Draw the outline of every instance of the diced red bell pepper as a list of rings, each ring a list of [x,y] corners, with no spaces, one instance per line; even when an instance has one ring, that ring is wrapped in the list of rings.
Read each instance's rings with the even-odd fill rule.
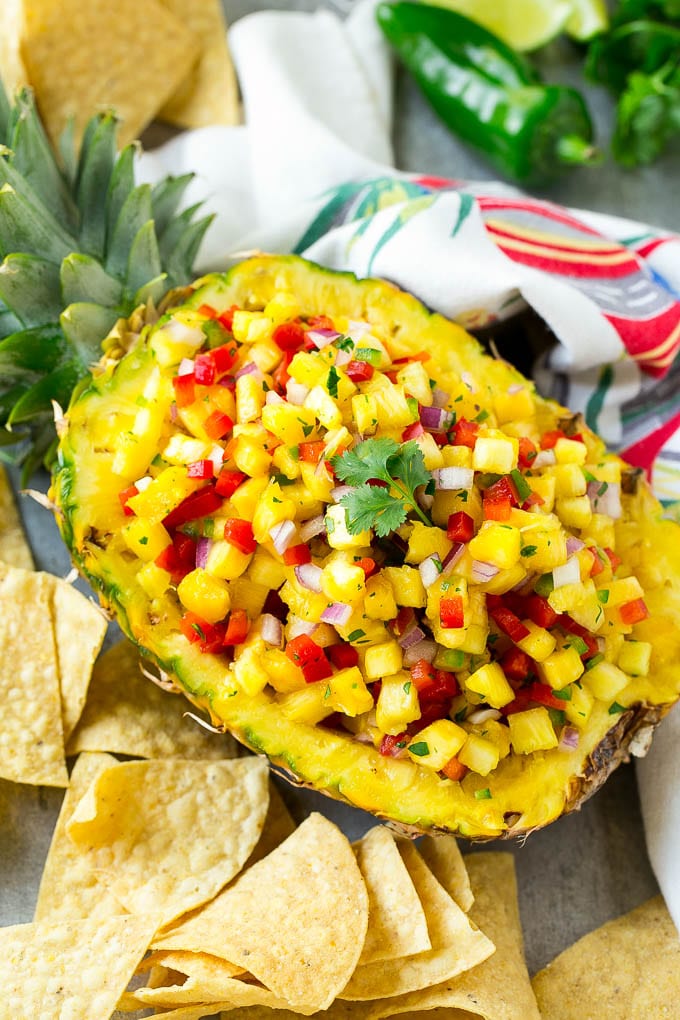
[[[440,771],[449,779],[453,781],[459,781],[468,773],[468,768],[458,760],[458,758],[454,756],[444,765]]]
[[[374,373],[374,367],[368,362],[352,360],[342,367],[346,375],[354,382],[358,382],[370,380]]]
[[[338,669],[350,668],[356,666],[359,660],[358,650],[354,647],[346,643],[333,645],[328,648],[328,654],[333,665]]]
[[[306,334],[299,320],[280,324],[274,330],[272,334],[272,338],[275,344],[283,351],[296,351],[305,344]]]
[[[233,430],[234,423],[230,416],[219,410],[214,410],[208,417],[203,424],[204,429],[209,438],[216,440],[220,439]]]
[[[507,716],[516,712],[527,710],[532,700],[531,693],[531,685],[519,688],[515,693],[515,697],[512,702],[500,708],[501,715]]]
[[[426,660],[420,659],[412,666],[410,671],[412,681],[415,685],[418,693],[420,703],[434,701],[446,701],[451,699],[461,692],[454,673],[437,669]]]
[[[387,734],[383,736],[379,749],[381,755],[388,757],[399,757],[405,753],[405,749],[409,741],[409,737],[406,731],[396,735],[391,735]]]
[[[189,537],[178,531],[173,537],[173,544],[167,546],[155,559],[155,564],[171,574],[173,583],[177,583],[195,567],[196,543]]]
[[[529,690],[530,700],[546,707],[560,710],[564,709],[565,702],[555,696],[550,686],[536,681],[530,685]]]
[[[305,463],[317,464],[323,455],[325,447],[324,441],[313,441],[311,442],[303,442],[299,444],[299,460]]]
[[[592,552],[594,559],[590,571],[590,576],[594,577],[600,574],[605,568],[601,552],[597,547],[591,547],[590,550]]]
[[[181,408],[191,405],[195,400],[195,377],[193,372],[173,377],[172,381],[177,407]]]
[[[187,464],[187,473],[188,477],[202,479],[209,479],[213,477],[214,473],[214,466],[211,460],[204,459]]]
[[[133,484],[124,489],[119,492],[118,497],[124,512],[125,516],[135,516],[133,509],[128,506],[128,500],[137,495],[139,491],[136,486]]]
[[[185,637],[191,642],[199,644],[201,652],[208,653],[217,653],[222,649],[225,630],[225,626],[221,623],[213,624],[209,623],[193,613],[185,612],[180,621],[180,628]]]
[[[310,548],[304,543],[300,543],[285,550],[283,554],[283,558],[285,566],[296,566],[310,563],[312,558]]]
[[[412,681],[415,685],[419,693],[434,682],[436,673],[435,669],[429,661],[425,659],[419,659],[411,666],[410,671]]]
[[[377,572],[377,563],[370,557],[364,557],[356,561],[356,565],[362,569],[366,578],[370,577]]]
[[[566,433],[560,429],[546,431],[541,437],[540,442],[541,449],[545,450],[554,448],[558,440],[562,438],[567,438]]]
[[[219,474],[216,481],[215,489],[220,496],[229,499],[233,494],[247,478],[248,476],[238,470],[222,469]]]
[[[331,665],[323,651],[319,658],[311,660],[306,663],[301,667],[306,683],[314,683],[328,678],[334,673]]]
[[[443,597],[440,602],[440,623],[443,628],[462,628],[464,625],[464,608],[462,596],[458,595]]]
[[[506,498],[490,498],[485,495],[483,499],[483,514],[485,520],[502,521],[508,520],[511,516],[512,506],[510,499]]]
[[[410,724],[407,730],[409,735],[413,735],[432,723],[448,716],[449,702],[444,699],[434,699],[421,701],[421,715],[417,722]]]
[[[424,435],[425,431],[424,427],[420,421],[413,423],[406,427],[402,433],[402,442],[406,442],[415,439]]]
[[[391,625],[393,631],[397,637],[402,636],[415,622],[415,613],[413,608],[409,607],[400,607],[397,616]]]
[[[527,680],[533,671],[533,662],[527,653],[516,647],[511,647],[502,655],[499,662],[503,671],[507,678],[511,683],[521,683]]]
[[[242,609],[233,609],[230,613],[226,630],[223,640],[224,647],[240,645],[244,643],[248,633],[250,622],[246,611]]]
[[[555,625],[558,619],[558,615],[545,598],[535,593],[527,597],[525,601],[525,608],[526,616],[536,625],[543,628],[550,628]]]
[[[501,631],[507,635],[512,641],[516,643],[529,636],[530,632],[523,622],[509,609],[502,607],[498,607],[489,611],[492,618]]]
[[[201,304],[198,309],[198,313],[207,317],[211,319],[217,319],[218,314],[215,308],[207,304]]]
[[[473,518],[464,511],[459,511],[448,516],[447,537],[452,541],[456,543],[467,543],[473,538],[475,526]]]
[[[210,351],[209,356],[214,364],[216,376],[219,378],[231,370],[234,366],[238,357],[238,348],[235,342],[230,342],[219,346]]]
[[[314,316],[307,318],[307,324],[310,329],[316,330],[325,329],[334,330],[335,328],[333,321],[329,316],[321,314],[321,315]]]
[[[249,554],[254,552],[256,548],[256,543],[254,538],[252,525],[250,521],[245,520],[238,518],[227,518],[224,525],[224,536],[225,540],[245,554]]]
[[[197,383],[208,386],[215,382],[216,374],[215,363],[210,353],[206,353],[197,355],[194,361],[194,375]]]
[[[393,364],[405,364],[418,361],[423,363],[431,359],[432,355],[426,351],[421,351],[409,355],[394,359]]]
[[[474,449],[479,431],[479,423],[463,418],[459,418],[453,427],[455,445],[460,445]]]
[[[315,642],[309,635],[303,634],[291,639],[287,644],[285,650],[286,654],[292,662],[301,667],[309,662],[319,658],[324,655],[324,651],[322,647]]]
[[[288,370],[294,354],[291,350],[283,353],[283,357],[274,371],[272,376],[275,390],[281,395],[285,394],[287,384],[291,377]]]
[[[233,327],[233,318],[236,311],[240,310],[238,305],[232,305],[229,309],[218,315],[217,319],[224,328],[230,332]]]
[[[626,625],[632,625],[646,619],[649,615],[649,611],[643,599],[639,598],[621,605],[619,608],[619,613],[622,623]]]
[[[545,502],[544,498],[537,492],[532,491],[528,498],[522,503],[521,508],[524,510],[529,511],[534,506],[542,506]]]
[[[535,443],[527,437],[519,437],[518,461],[519,467],[525,469],[530,468],[537,455],[537,449]]]
[[[615,573],[618,568],[622,563],[622,559],[609,547],[605,547],[605,552],[610,562],[612,573]]]
[[[483,513],[486,520],[506,521],[510,516],[512,507],[518,506],[519,502],[516,488],[510,476],[504,476],[483,491]]]
[[[166,529],[174,529],[189,521],[198,519],[212,514],[222,506],[222,498],[216,491],[214,485],[207,485],[188,496],[162,520]]]

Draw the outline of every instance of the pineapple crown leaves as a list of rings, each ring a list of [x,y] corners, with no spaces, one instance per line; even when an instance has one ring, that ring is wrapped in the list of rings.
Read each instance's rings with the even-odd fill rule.
[[[44,462],[48,467],[56,450],[52,402],[66,406],[75,386],[101,354],[101,342],[118,319],[127,318],[138,305],[151,301],[157,304],[168,290],[191,281],[193,260],[213,216],[197,217],[199,205],[178,211],[193,174],[165,178],[154,186],[134,183],[135,144],[116,151],[117,117],[111,111],[94,116],[87,124],[77,156],[72,125],[63,134],[58,155],[51,147],[30,90],[21,89],[11,104],[0,85],[0,360],[0,427],[0,459],[23,463],[25,478]]]

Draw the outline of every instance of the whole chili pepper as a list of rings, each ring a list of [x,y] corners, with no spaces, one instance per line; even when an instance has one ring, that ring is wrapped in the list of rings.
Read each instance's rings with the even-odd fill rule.
[[[413,75],[436,112],[453,132],[487,157],[504,176],[525,185],[539,185],[551,180],[568,166],[593,164],[600,161],[600,153],[592,146],[592,124],[583,97],[573,88],[543,84],[535,70],[525,59],[481,25],[453,11],[434,6],[405,1],[378,5],[377,20],[385,35]]]

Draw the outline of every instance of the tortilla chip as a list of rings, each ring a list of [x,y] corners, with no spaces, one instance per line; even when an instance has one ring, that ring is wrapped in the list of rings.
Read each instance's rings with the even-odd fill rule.
[[[82,751],[102,751],[146,758],[172,758],[220,760],[237,756],[235,740],[226,734],[212,734],[184,715],[192,708],[183,697],[162,690],[140,672],[140,657],[133,644],[125,639],[107,650],[96,662],[82,716],[67,745],[67,756]]]
[[[661,896],[657,896],[629,913],[600,927],[582,938],[562,953],[534,977],[533,985],[543,1020],[588,1020],[592,1018],[615,1017],[619,1020],[645,1020],[677,1016],[680,997],[680,938]]]
[[[24,532],[8,476],[4,468],[0,464],[0,561],[25,570],[33,570],[35,566],[31,551]],[[8,43],[3,31],[3,24],[7,14],[3,10],[0,14],[0,69],[4,74],[7,66],[4,59],[4,49]]]
[[[174,967],[179,979],[165,986],[137,988],[133,994],[138,1004],[163,1007],[229,1002],[233,1008],[237,1006],[265,1005],[273,1009],[284,1008],[289,1004],[261,985],[240,980],[228,972],[234,969],[228,962],[206,954],[181,953],[185,961]]]
[[[269,804],[261,836],[244,867],[245,870],[269,854],[295,831],[296,825],[288,811],[276,785],[270,779],[269,786]]]
[[[216,124],[236,124],[239,119],[239,108],[236,78],[227,43],[227,29],[220,0],[201,0],[200,4],[192,0],[162,0],[164,6],[178,18],[201,44],[201,54],[197,63],[186,79],[160,110],[159,117],[180,127],[192,128]]]
[[[360,965],[383,960],[392,960],[432,949],[424,911],[417,892],[398,848],[394,835],[385,826],[377,826],[369,831],[354,847],[360,869],[367,887],[369,902],[369,924],[366,938],[359,961]]]
[[[455,836],[446,835],[444,836],[425,836],[418,844],[418,849],[423,859],[439,882],[463,911],[468,912],[474,902],[467,870]]]
[[[64,735],[64,742],[68,740],[80,717],[84,707],[93,667],[107,631],[107,621],[96,605],[67,582],[51,575],[47,575],[51,591],[52,605],[61,697],[62,723]]]
[[[221,1010],[234,1008],[233,1004],[225,1002],[214,1003],[179,1007],[157,1015],[161,1016],[166,1020],[200,1020],[204,1017],[212,1016]]]
[[[112,893],[126,909],[135,914],[159,913],[159,926],[208,901],[240,871],[260,836],[268,804],[268,768],[260,758],[252,757],[220,762],[201,762],[181,760],[124,762],[107,769],[96,778],[75,810],[66,831],[87,858],[90,865],[102,871]]]
[[[472,926],[467,916],[437,881],[412,844],[405,841],[399,843],[399,849],[424,910],[432,946],[430,950],[396,960],[389,960],[359,966],[341,995],[344,1000],[372,1000],[400,995],[446,981],[479,964],[493,953],[494,945],[483,932]]]
[[[0,614],[0,702],[2,706],[0,717],[0,777],[16,782],[50,786],[68,786],[68,777],[64,757],[60,697],[55,644],[50,610],[49,583],[45,575],[0,564],[0,602],[3,608]]]
[[[39,110],[52,141],[56,144],[67,123],[73,116],[78,136],[94,112],[113,107],[122,120],[120,145],[136,138],[188,75],[200,52],[199,44],[183,23],[157,0],[119,0],[115,5],[99,0],[60,0],[59,4],[51,0],[24,0],[25,25],[21,45],[21,56],[36,94]]]
[[[368,924],[368,895],[351,846],[339,829],[322,816],[313,812],[274,852],[253,866],[230,887],[190,919],[154,940],[153,948],[176,948],[218,956],[245,968],[280,999],[288,1000],[296,1010],[308,1012],[327,1008],[349,980],[359,958]]]
[[[67,835],[67,830],[73,811],[96,777],[107,768],[116,764],[116,759],[106,754],[83,754],[78,759],[71,774],[70,781],[55,828],[42,875],[34,917],[35,921],[49,920],[53,922],[120,915],[123,911],[119,903],[110,893],[103,878],[91,866]]]
[[[156,923],[155,917],[126,917],[90,919],[53,925],[50,921],[0,928],[0,985],[5,1016],[15,1018],[57,1017],[72,1020],[91,1020],[110,1016],[146,949]]]

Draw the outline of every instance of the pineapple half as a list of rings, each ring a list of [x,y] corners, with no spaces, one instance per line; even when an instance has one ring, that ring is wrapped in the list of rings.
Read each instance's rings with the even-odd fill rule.
[[[65,417],[51,492],[62,534],[75,562],[131,639],[179,684],[191,702],[296,782],[358,806],[411,832],[448,831],[479,839],[521,835],[578,807],[632,751],[641,749],[653,727],[680,695],[680,541],[643,480],[561,407],[540,397],[513,367],[486,355],[472,336],[388,283],[330,271],[295,257],[262,256],[196,282],[187,299],[150,326],[137,323],[109,337],[99,370],[81,384]],[[428,478],[401,523],[354,518],[347,496],[363,486],[337,486],[346,452],[385,438],[405,444]]]

